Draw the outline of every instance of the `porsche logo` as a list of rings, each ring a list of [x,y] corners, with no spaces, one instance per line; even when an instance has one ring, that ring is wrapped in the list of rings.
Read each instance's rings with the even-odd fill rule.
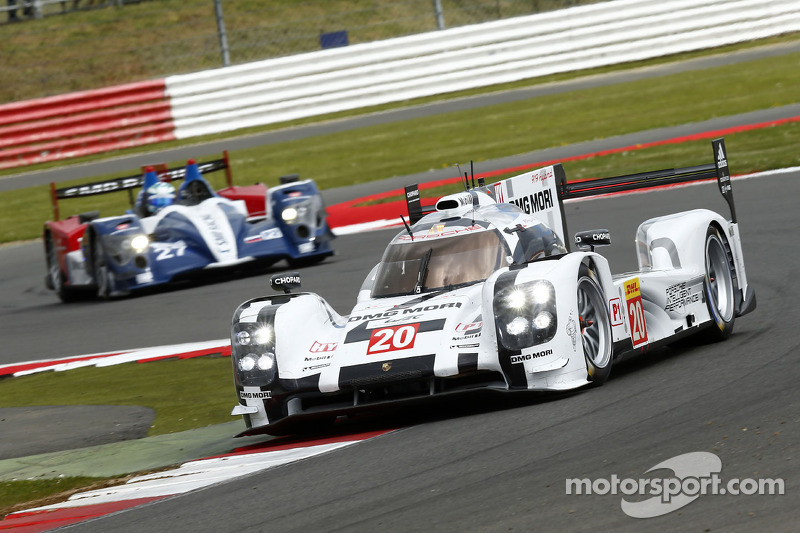
[[[390,362],[386,362],[382,364],[382,370],[385,372],[389,371],[391,369],[392,365],[392,363]]]

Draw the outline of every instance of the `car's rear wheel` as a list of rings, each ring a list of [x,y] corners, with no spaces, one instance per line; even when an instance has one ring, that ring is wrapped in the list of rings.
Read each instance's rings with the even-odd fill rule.
[[[612,363],[612,342],[610,321],[605,299],[597,281],[595,273],[583,264],[580,269],[577,284],[577,294],[579,329],[580,338],[587,367],[588,379],[596,384],[600,384],[607,380],[610,374]]]
[[[57,251],[52,236],[48,233],[45,238],[46,261],[47,267],[47,275],[45,281],[46,286],[54,290],[63,303],[69,303],[78,299],[80,293],[65,286],[65,277],[59,265]]]
[[[712,341],[719,341],[728,338],[733,331],[736,312],[736,300],[735,295],[738,290],[735,272],[729,253],[728,241],[715,225],[709,225],[705,241],[705,278],[704,287],[707,306],[712,319],[712,324],[707,330],[706,337]]]

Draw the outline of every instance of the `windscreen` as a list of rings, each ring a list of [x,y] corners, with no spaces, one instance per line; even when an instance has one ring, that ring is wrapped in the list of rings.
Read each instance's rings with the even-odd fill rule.
[[[399,295],[414,294],[419,279],[423,280],[419,292],[428,291],[467,284],[485,280],[504,263],[502,262],[507,253],[499,236],[494,231],[482,231],[469,234],[437,239],[418,239],[414,241],[396,242],[388,247],[379,266],[372,290],[372,297],[381,297]]]

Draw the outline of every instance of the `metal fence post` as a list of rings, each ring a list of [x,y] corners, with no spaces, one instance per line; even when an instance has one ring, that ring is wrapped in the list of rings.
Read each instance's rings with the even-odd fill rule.
[[[214,0],[215,11],[218,31],[223,64],[226,67],[230,65],[230,57],[222,9],[220,0]]]
[[[436,15],[438,29],[441,30],[445,29],[445,25],[441,0],[434,0],[434,7]]]
[[[32,12],[33,18],[37,19],[41,19],[43,15],[42,16],[41,0],[33,0],[32,5]]]

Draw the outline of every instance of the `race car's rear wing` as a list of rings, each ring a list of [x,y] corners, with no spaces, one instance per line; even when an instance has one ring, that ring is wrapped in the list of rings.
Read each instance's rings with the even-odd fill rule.
[[[546,224],[557,234],[568,249],[571,239],[567,239],[567,227],[563,206],[564,200],[705,180],[716,178],[721,192],[730,207],[732,223],[737,222],[724,139],[712,140],[714,163],[674,169],[669,169],[568,183],[562,166],[558,164],[534,170],[484,186],[478,186],[475,190],[487,193],[498,203],[514,203],[529,215]],[[434,209],[421,206],[417,185],[406,187],[406,199],[411,224]]]
[[[57,188],[55,183],[51,181],[51,201],[55,221],[60,219],[58,200],[90,196],[127,190],[131,207],[135,206],[132,190],[141,187],[144,179],[143,175],[147,167],[143,167],[140,174],[62,188]],[[201,175],[225,169],[227,185],[232,187],[232,172],[227,151],[223,151],[223,158],[196,164]],[[185,178],[186,174],[185,166],[170,168],[165,164],[151,165],[158,175],[159,180],[166,181],[175,181]]]
[[[562,172],[558,193],[560,203],[567,199],[579,198],[656,187],[699,181],[716,179],[720,192],[728,204],[731,212],[731,222],[737,223],[735,207],[727,159],[727,155],[724,138],[719,138],[712,141],[712,146],[714,157],[714,163],[673,169],[669,169],[569,183]],[[564,238],[564,243],[568,246],[569,240]]]

